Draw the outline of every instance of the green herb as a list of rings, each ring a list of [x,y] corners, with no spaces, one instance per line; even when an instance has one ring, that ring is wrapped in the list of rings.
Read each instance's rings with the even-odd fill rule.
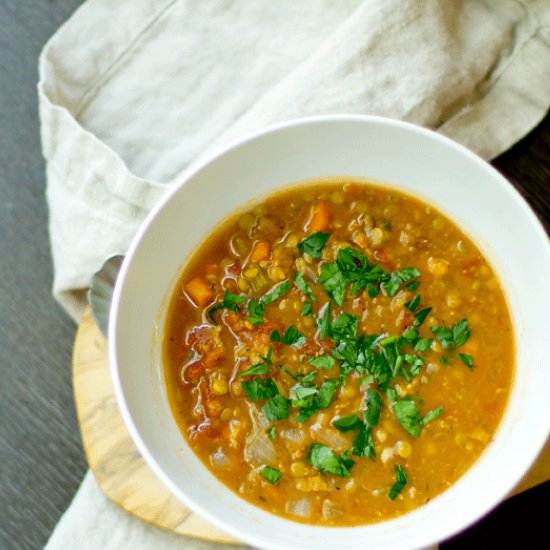
[[[294,391],[296,396],[296,400],[292,400],[292,405],[301,409],[296,417],[296,421],[300,423],[304,423],[314,414],[320,410],[329,406],[333,399],[335,391],[340,384],[339,379],[328,379],[324,381],[319,389],[315,387],[305,387],[305,377],[302,377],[301,384],[294,386]]]
[[[395,403],[398,397],[398,393],[396,389],[394,388],[388,388],[386,391],[386,396],[391,403]]]
[[[329,331],[331,337],[337,342],[348,340],[355,340],[357,333],[359,320],[358,316],[352,315],[345,312],[342,312],[331,325]]]
[[[298,244],[298,249],[301,254],[308,254],[311,258],[316,259],[321,258],[323,249],[331,233],[317,232],[308,237]]]
[[[311,316],[313,315],[312,308],[312,302],[311,302],[305,301],[307,302],[304,302],[301,313],[301,315],[306,316]]]
[[[408,281],[421,276],[421,272],[417,269],[412,267],[408,267],[401,270],[397,272],[392,273],[388,281],[381,282],[381,285],[387,296],[391,297],[395,295],[401,286]]]
[[[396,480],[389,492],[388,495],[391,500],[395,500],[400,493],[406,485],[408,480],[405,472],[402,466],[396,463],[395,468]]]
[[[393,411],[397,419],[402,426],[411,436],[416,437],[420,435],[422,424],[419,411],[413,397],[406,397],[400,400],[396,400],[393,404]]]
[[[238,310],[238,306],[246,301],[246,297],[241,296],[231,293],[226,289],[224,296],[221,302],[218,303],[208,309],[207,314],[213,324],[217,324],[217,323],[213,316],[214,313],[222,309],[228,309],[232,311],[237,312]]]
[[[281,472],[278,470],[268,466],[265,466],[260,472],[261,475],[270,483],[274,485],[277,484],[281,477]]]
[[[323,287],[325,291],[328,295],[338,306],[342,306],[344,301],[347,283],[343,274],[336,263],[327,263],[322,266],[319,278],[319,282]]]
[[[417,309],[420,303],[421,297],[420,293],[413,298],[413,299],[409,301],[404,304],[406,308],[413,312]]]
[[[276,430],[275,426],[272,426],[266,430],[268,437],[271,440],[275,440],[276,438]]]
[[[247,319],[250,322],[255,326],[261,324],[265,321],[264,318],[264,309],[262,305],[259,301],[254,300],[250,300],[248,305],[248,309],[249,315]]]
[[[267,365],[264,363],[261,363],[254,365],[239,374],[240,377],[256,375],[263,375],[268,374],[269,370]]]
[[[309,297],[312,302],[317,300],[314,295],[311,288],[308,284],[305,279],[300,273],[296,272],[294,278],[294,280],[298,288]]]
[[[463,345],[469,338],[470,334],[467,322],[465,319],[459,321],[450,329],[446,327],[440,327],[434,326],[430,328],[441,344],[444,349],[452,350]]]
[[[249,381],[242,381],[241,384],[248,398],[253,401],[258,400],[268,399],[275,396],[279,393],[277,385],[271,378],[264,381],[260,379],[254,379]]]
[[[405,288],[410,291],[413,292],[418,289],[419,285],[420,287],[420,282],[418,281],[414,281],[405,285]]]
[[[422,325],[422,324],[432,309],[431,307],[427,307],[417,311],[414,315],[415,319],[414,324],[415,327]]]
[[[260,299],[260,304],[263,306],[267,305],[275,301],[291,289],[291,284],[288,279],[283,281],[270,290],[270,291]]]
[[[270,334],[270,340],[274,342],[281,342],[282,340],[282,338],[279,331],[276,329],[274,329]]]
[[[468,354],[461,354],[459,353],[458,355],[465,365],[469,368],[473,368],[473,359],[472,355]]]
[[[323,314],[322,318],[317,318],[317,323],[319,330],[319,339],[323,339],[329,335],[330,326],[331,310],[331,306],[330,302],[328,302]]]
[[[321,355],[307,361],[309,364],[317,368],[328,369],[332,368],[335,365],[336,361],[332,356],[328,355]]]
[[[292,324],[285,332],[282,338],[282,343],[293,346],[297,347],[303,345],[307,339],[303,336]]]
[[[269,421],[278,420],[276,421],[281,421],[289,417],[289,402],[286,398],[279,394],[272,398],[267,401],[263,407],[264,414]]]
[[[380,412],[382,404],[382,399],[379,393],[370,387],[367,391],[367,395],[366,400],[367,407],[364,413],[365,419],[368,426],[373,427],[377,426],[379,419]]]
[[[279,368],[288,375],[295,380],[298,380],[298,377],[294,374],[288,369],[282,365],[279,365]]]
[[[270,346],[267,353],[265,357],[261,357],[268,365],[272,366],[273,364],[273,362],[271,358],[272,352],[272,347]]]
[[[359,251],[351,247],[340,249],[337,256],[336,263],[338,268],[347,283],[351,283],[350,295],[354,295],[367,286],[369,294],[372,298],[378,293],[378,289],[374,284],[389,280],[389,274],[377,264],[370,264],[367,257]]]
[[[414,343],[414,350],[417,351],[422,352],[426,352],[430,350],[433,342],[433,339],[429,339],[421,338]]]
[[[362,422],[361,421],[357,414],[352,414],[352,415],[344,417],[339,418],[332,423],[333,426],[340,431],[345,432],[352,430],[357,429]]]
[[[422,425],[425,425],[442,415],[443,410],[441,406],[430,411],[426,414],[422,420]]]
[[[376,453],[372,436],[371,429],[365,423],[361,422],[357,433],[353,442],[352,453],[357,456],[369,458],[374,460],[376,457]]]
[[[324,445],[317,443],[311,445],[308,455],[308,462],[322,473],[326,474],[330,474],[342,477],[349,477],[350,473],[348,468],[349,464],[347,456],[343,459],[336,456],[330,448]],[[345,465],[347,461],[348,466]]]

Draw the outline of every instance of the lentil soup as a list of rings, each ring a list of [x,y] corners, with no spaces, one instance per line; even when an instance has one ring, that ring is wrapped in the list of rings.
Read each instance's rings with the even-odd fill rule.
[[[169,306],[164,337],[164,368],[169,402],[180,429],[199,458],[222,483],[250,502],[270,512],[298,521],[333,526],[368,524],[394,517],[422,505],[449,487],[470,467],[490,441],[502,416],[513,378],[514,352],[512,325],[503,293],[493,270],[474,243],[457,226],[431,206],[394,189],[348,179],[322,180],[276,192],[248,211],[230,217],[203,242],[186,267]]]

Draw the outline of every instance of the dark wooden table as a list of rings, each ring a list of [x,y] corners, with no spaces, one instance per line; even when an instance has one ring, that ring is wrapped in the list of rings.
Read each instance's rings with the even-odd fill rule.
[[[0,0],[0,300],[0,549],[41,548],[72,498],[87,467],[83,454],[74,409],[71,382],[71,353],[75,327],[51,297],[52,268],[48,241],[44,167],[40,149],[36,91],[38,54],[49,37],[82,1],[78,0]],[[443,545],[443,549],[466,548],[494,548],[497,541],[508,541],[519,534],[523,548],[538,547],[535,540],[547,540],[547,508],[550,497],[550,482],[506,502],[476,526]],[[549,116],[532,133],[494,163],[520,190],[549,228],[550,224],[550,120]]]

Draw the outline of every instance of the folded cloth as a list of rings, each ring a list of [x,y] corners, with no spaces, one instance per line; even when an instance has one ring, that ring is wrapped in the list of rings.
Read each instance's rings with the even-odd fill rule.
[[[550,0],[453,1],[379,0],[290,0],[245,2],[174,0],[88,0],[45,46],[40,59],[39,99],[43,150],[47,168],[47,195],[50,211],[50,234],[55,273],[53,293],[76,321],[82,315],[89,278],[109,254],[125,251],[139,224],[168,186],[178,182],[190,164],[220,145],[269,124],[303,116],[332,113],[376,114],[413,122],[442,132],[489,159],[508,148],[538,123],[548,111],[550,93]],[[122,515],[101,499],[90,475],[50,541],[48,548],[66,547],[68,540],[92,548],[121,548],[126,540],[133,549],[152,546],[137,519],[121,520]],[[127,536],[113,536],[122,522]],[[171,544],[159,533],[159,544]],[[101,527],[88,519],[101,517]],[[130,529],[141,534],[131,539]],[[88,512],[97,506],[97,516]]]

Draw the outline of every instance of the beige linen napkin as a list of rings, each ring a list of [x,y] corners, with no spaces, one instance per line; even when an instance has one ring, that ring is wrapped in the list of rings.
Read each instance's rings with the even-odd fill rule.
[[[124,252],[142,219],[168,187],[201,155],[251,130],[292,118],[327,113],[377,114],[409,121],[439,130],[489,159],[513,145],[545,116],[550,102],[550,0],[338,0],[260,0],[248,1],[200,0],[88,0],[46,45],[40,59],[39,96],[42,140],[47,169],[47,196],[50,209],[50,233],[55,272],[53,293],[76,321],[82,315],[89,278],[110,253]],[[89,475],[51,539],[47,548],[140,548],[192,543],[185,539],[156,531],[108,504]]]

